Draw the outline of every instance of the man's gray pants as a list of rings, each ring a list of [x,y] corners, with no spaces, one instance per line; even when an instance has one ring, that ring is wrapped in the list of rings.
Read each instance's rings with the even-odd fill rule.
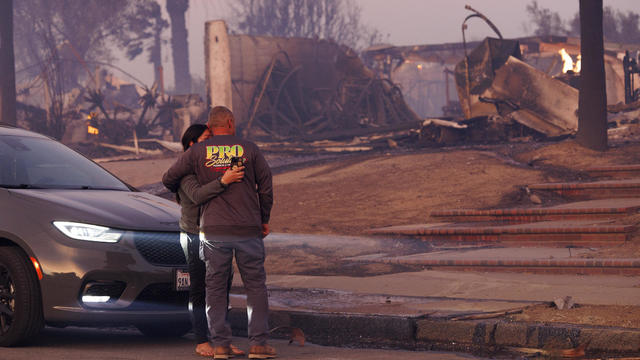
[[[229,241],[216,241],[209,238],[201,242],[202,256],[206,265],[206,307],[209,329],[215,346],[228,346],[231,342],[232,334],[230,324],[226,321],[228,304],[227,289],[228,280],[231,273],[232,261],[235,252],[236,263],[243,282],[247,297],[248,333],[250,345],[264,345],[268,338],[268,297],[266,285],[266,273],[264,269],[265,252],[263,240],[259,238]]]

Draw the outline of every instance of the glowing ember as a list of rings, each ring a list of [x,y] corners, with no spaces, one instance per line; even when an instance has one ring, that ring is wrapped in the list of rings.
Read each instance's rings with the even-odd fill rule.
[[[100,134],[99,133],[99,130],[96,128],[90,125],[89,124],[87,130],[89,134],[96,135]]]

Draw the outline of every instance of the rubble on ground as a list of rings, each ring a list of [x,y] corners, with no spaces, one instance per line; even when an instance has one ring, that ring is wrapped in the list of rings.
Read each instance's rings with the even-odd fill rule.
[[[192,123],[206,121],[206,104],[198,94],[168,95],[155,83],[151,88],[126,82],[103,70],[95,69],[95,78],[88,78],[85,85],[78,84],[75,88],[54,98],[49,95],[46,81],[38,77],[18,85],[17,112],[18,126],[55,137],[68,144],[78,144],[85,143],[93,148],[106,144],[111,145],[114,150],[128,152],[127,146],[145,138],[168,141],[178,141],[186,128]],[[145,153],[144,146],[135,145],[137,153]]]

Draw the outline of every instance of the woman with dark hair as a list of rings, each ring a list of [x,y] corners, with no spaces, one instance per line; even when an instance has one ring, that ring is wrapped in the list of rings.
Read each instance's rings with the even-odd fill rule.
[[[199,228],[200,206],[223,192],[232,182],[240,182],[244,176],[243,167],[235,168],[226,171],[220,178],[204,185],[200,185],[195,175],[188,175],[182,178],[176,197],[178,202],[181,206],[181,218],[179,223],[182,231],[181,236],[181,243],[187,256],[188,268],[190,276],[190,283],[189,298],[191,305],[191,318],[197,343],[196,353],[203,356],[214,356],[214,351],[207,336],[208,328],[205,306],[205,278],[206,272],[205,263],[199,258]],[[181,141],[185,152],[194,144],[207,139],[212,136],[206,125],[200,124],[193,124],[186,130]],[[231,345],[233,355],[244,355],[243,351]],[[228,285],[228,291],[231,286],[231,280]]]

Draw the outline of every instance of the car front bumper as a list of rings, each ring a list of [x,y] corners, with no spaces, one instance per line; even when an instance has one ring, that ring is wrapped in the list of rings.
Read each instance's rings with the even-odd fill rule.
[[[53,241],[41,242],[47,247],[34,250],[43,272],[43,277],[40,283],[41,287],[44,315],[46,323],[61,325],[132,324],[158,322],[171,322],[188,320],[188,293],[174,291],[175,268],[186,268],[185,256],[179,244],[179,232],[152,232],[128,231],[118,243],[100,243],[74,240],[55,232],[47,232]],[[95,289],[103,285],[104,292],[115,291],[108,301],[89,302],[83,300],[85,295],[90,293],[89,287],[96,285]],[[113,284],[119,285],[121,290],[113,290]]]

